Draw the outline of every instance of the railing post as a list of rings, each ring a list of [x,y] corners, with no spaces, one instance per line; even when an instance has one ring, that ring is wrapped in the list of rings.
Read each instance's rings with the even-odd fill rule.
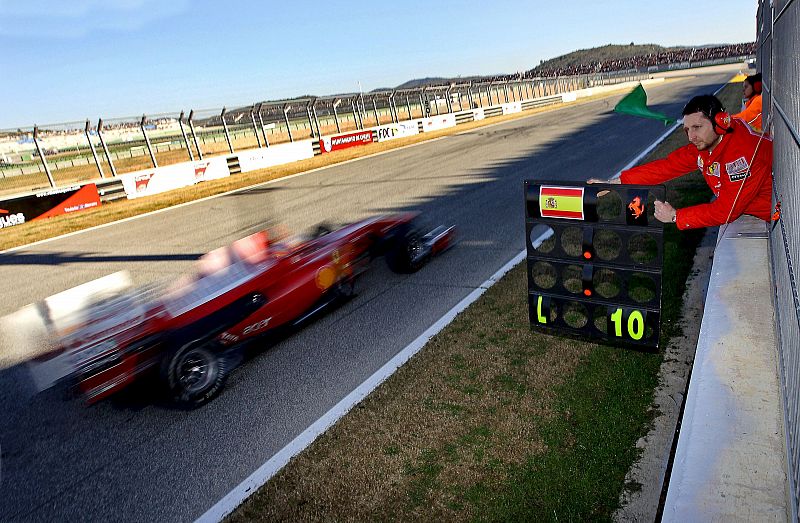
[[[393,100],[394,98],[394,92],[393,92],[388,95],[388,100],[390,111],[392,122],[393,123],[397,123],[399,120],[396,115],[396,111]]]
[[[475,105],[472,92],[472,88],[473,84],[471,80],[470,83],[468,87],[467,86],[468,95],[468,99],[470,107],[470,110],[475,109]]]
[[[109,164],[113,177],[117,176],[116,170],[111,157],[107,146],[104,139],[102,132],[102,119],[100,118],[97,125],[97,131],[106,159]]]
[[[413,119],[413,116],[410,104],[410,98],[408,92],[406,92],[406,97],[405,95],[406,101],[406,106],[408,114],[408,119],[411,120]]]
[[[423,89],[419,91],[418,95],[419,97],[421,113],[421,117],[424,118],[427,116],[428,112],[423,98],[423,94],[424,88]]]
[[[50,170],[45,157],[43,150],[42,150],[38,141],[38,126],[34,125],[33,138],[36,149],[38,153],[50,185],[52,187],[56,186]]]
[[[255,110],[256,106],[255,105],[251,111],[250,112],[251,120],[254,132],[257,142],[257,144],[258,148],[262,148],[261,143],[258,131],[258,129],[255,117]],[[260,104],[258,104],[258,108],[260,109]]]
[[[85,135],[91,151],[95,162],[98,169],[99,174],[101,178],[105,178],[105,176],[100,163],[99,159],[97,155],[89,134],[90,124],[88,118],[85,123]]]
[[[374,114],[376,122],[376,126],[380,126],[379,115],[377,109],[376,101],[377,95],[373,95],[371,98],[373,109]]]
[[[188,122],[193,139],[199,159],[202,160],[203,158],[203,154],[198,141],[197,134],[194,127],[193,118],[193,110],[190,110],[190,113],[188,117]]]
[[[311,104],[311,110],[314,120],[315,126],[316,124],[317,137],[321,137],[321,131],[319,121],[316,110],[316,106],[317,100],[316,97]]]
[[[261,112],[263,105],[262,103],[258,103],[257,110],[256,112],[258,116],[259,124],[260,125],[264,141],[265,147],[268,148],[270,147],[269,141],[267,136],[265,127],[263,122],[263,118]]]
[[[283,109],[285,124],[286,124],[287,130],[290,140],[291,143],[295,142],[294,141],[291,131],[288,116],[288,112],[291,108],[291,106],[289,105],[285,105]]]
[[[314,124],[313,121],[310,107],[311,103],[312,102],[307,102],[305,107],[310,131],[310,136],[312,139],[315,138]]]
[[[453,112],[451,99],[450,96],[452,85],[447,87],[445,91],[445,98],[446,106],[448,110],[448,114]]]
[[[341,99],[336,99],[333,104],[333,110],[336,128],[337,130],[337,134],[342,132],[341,131],[340,126],[338,118],[337,106],[341,103]]]
[[[183,123],[184,111],[181,111],[180,115],[178,120],[183,139],[186,146],[190,161],[194,161],[194,156],[191,150],[191,145],[188,139]]]
[[[231,154],[234,153],[234,150],[225,119],[226,108],[224,106],[221,112],[220,116],[223,127],[224,134]]]
[[[143,115],[140,121],[140,128],[143,134],[145,141],[146,146],[148,150],[154,168],[157,168],[158,166],[155,155],[154,155],[150,141],[145,129],[144,125],[147,117]]]

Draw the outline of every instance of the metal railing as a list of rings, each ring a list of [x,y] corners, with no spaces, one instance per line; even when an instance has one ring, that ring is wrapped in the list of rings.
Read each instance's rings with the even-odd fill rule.
[[[481,79],[436,86],[261,102],[242,107],[189,111],[132,117],[49,125],[0,132],[0,195],[16,193],[105,178],[111,178],[123,173],[244,150],[367,128],[390,123],[545,97],[594,86],[607,85],[646,78],[649,72],[645,69],[559,77],[531,78],[523,76],[512,78]],[[664,69],[673,69],[677,64],[666,64]],[[737,60],[742,57],[731,57],[726,61]]]
[[[776,335],[778,342],[782,394],[786,428],[792,521],[797,521],[800,498],[797,493],[800,482],[800,302],[798,291],[796,266],[800,261],[800,137],[800,98],[797,93],[800,82],[800,63],[796,60],[800,52],[800,2],[792,0],[760,0],[757,13],[757,66],[763,77],[763,119],[766,129],[773,135],[773,204],[780,202],[782,212],[770,235],[770,254],[773,283],[775,287]],[[772,318],[764,318],[765,323]]]

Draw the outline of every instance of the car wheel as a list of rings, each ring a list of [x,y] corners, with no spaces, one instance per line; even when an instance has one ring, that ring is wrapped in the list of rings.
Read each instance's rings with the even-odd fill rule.
[[[427,253],[418,232],[410,226],[403,226],[398,232],[394,239],[390,248],[386,255],[387,262],[391,270],[400,273],[412,273],[418,271],[425,263],[427,259]]]
[[[162,378],[173,400],[179,405],[190,408],[196,408],[207,402],[217,395],[223,387],[229,371],[229,365],[226,357],[217,351],[216,343],[205,340],[201,342],[195,341],[186,344],[166,356],[162,364]]]

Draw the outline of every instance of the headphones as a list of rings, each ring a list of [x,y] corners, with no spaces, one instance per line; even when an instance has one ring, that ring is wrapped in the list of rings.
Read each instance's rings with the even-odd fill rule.
[[[725,111],[721,109],[713,115],[713,117],[709,114],[707,115],[712,122],[714,128],[715,134],[722,135],[734,132],[731,126],[731,118],[730,114]]]
[[[762,83],[759,79],[759,81],[755,81],[752,85],[755,93],[757,94],[761,94],[762,90]]]

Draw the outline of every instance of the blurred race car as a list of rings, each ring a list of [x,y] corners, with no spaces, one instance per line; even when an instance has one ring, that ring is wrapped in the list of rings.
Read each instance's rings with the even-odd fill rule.
[[[135,288],[126,273],[115,273],[45,299],[3,319],[3,324],[14,330],[16,350],[35,357],[28,363],[39,390],[69,379],[91,404],[121,389],[147,373],[157,372],[172,399],[183,406],[196,407],[213,398],[223,387],[231,365],[229,353],[243,342],[285,326],[297,325],[326,308],[352,296],[356,279],[374,257],[384,255],[391,269],[397,272],[415,272],[432,257],[454,244],[454,227],[419,230],[416,212],[370,218],[335,230],[322,226],[309,239],[277,238],[266,229],[206,254],[197,261],[196,272],[165,287]]]

